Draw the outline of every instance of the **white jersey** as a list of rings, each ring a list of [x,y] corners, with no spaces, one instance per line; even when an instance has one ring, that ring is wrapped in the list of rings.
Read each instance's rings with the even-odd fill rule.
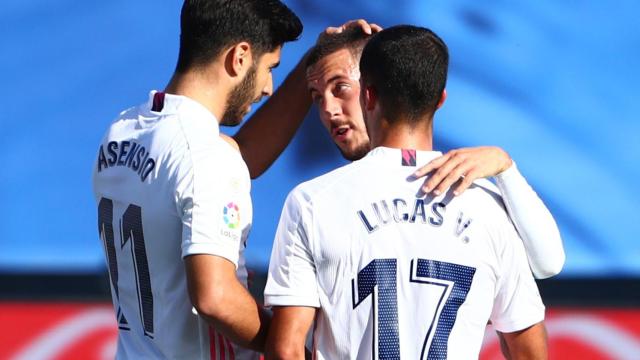
[[[243,255],[252,218],[249,172],[238,151],[220,138],[217,119],[205,108],[189,98],[152,91],[149,102],[125,111],[112,123],[99,147],[98,157],[94,167],[93,186],[98,208],[98,229],[103,242],[110,274],[113,303],[116,311],[119,329],[117,359],[210,359],[257,358],[257,354],[239,348],[207,325],[193,310],[188,294],[183,257],[195,254],[209,254],[223,257],[236,264],[239,280],[246,285],[246,272]]]
[[[418,190],[423,181],[410,182],[406,179],[415,169],[442,154],[380,147],[373,150],[364,158],[299,186],[291,192],[284,207],[274,244],[264,301],[270,306],[306,306],[319,308],[314,329],[313,350],[315,359],[470,359],[478,357],[485,328],[490,319],[497,331],[508,332],[520,330],[544,320],[544,308],[528,264],[523,245],[507,216],[495,187],[487,181],[479,181],[460,196],[418,197]]]

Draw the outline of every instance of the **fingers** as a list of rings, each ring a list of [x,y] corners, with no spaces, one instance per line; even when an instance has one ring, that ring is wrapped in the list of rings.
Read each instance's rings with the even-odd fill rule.
[[[460,163],[459,165],[452,169],[445,175],[441,179],[432,191],[434,195],[439,195],[445,193],[452,185],[460,180],[466,173],[469,169],[469,165],[464,163]]]
[[[452,150],[440,157],[433,160],[429,163],[416,171],[409,177],[409,180],[414,180],[430,173],[432,173],[430,177],[425,181],[420,190],[423,194],[432,193],[437,196],[447,191],[448,187],[455,186],[453,192],[456,196],[462,194],[474,181],[478,179],[496,175],[505,170],[512,165],[512,161],[509,155],[502,148],[484,146],[486,147],[465,148]]]
[[[382,27],[374,23],[371,23],[370,26],[373,33],[376,33],[382,31],[383,29]]]
[[[327,27],[324,32],[326,33],[324,34],[336,34],[342,32],[343,28],[341,27]]]
[[[359,28],[366,34],[370,35],[379,32],[383,28],[376,24],[369,24],[366,20],[362,19],[357,19],[355,20],[351,20],[338,27],[327,27],[325,30],[325,34],[336,34],[341,33],[345,30],[351,28]]]
[[[454,196],[458,196],[468,189],[469,187],[473,182],[474,181],[479,178],[479,177],[476,171],[469,171],[462,179],[458,185],[455,188],[453,192]]]
[[[412,180],[414,180],[425,176],[432,171],[440,167],[450,158],[450,154],[448,153],[435,159],[429,162],[429,163],[415,171],[411,176]]]
[[[345,30],[349,28],[357,28],[359,27],[364,33],[368,34],[372,34],[372,30],[370,25],[366,20],[362,19],[358,19],[356,20],[352,20],[342,25],[342,29]]]
[[[433,191],[435,195],[438,195],[444,191],[442,188],[436,189],[440,184],[452,171],[458,167],[463,160],[462,158],[454,153],[447,153],[447,159],[441,164],[437,167],[437,171],[430,176],[425,182],[422,187],[423,191],[426,193]]]

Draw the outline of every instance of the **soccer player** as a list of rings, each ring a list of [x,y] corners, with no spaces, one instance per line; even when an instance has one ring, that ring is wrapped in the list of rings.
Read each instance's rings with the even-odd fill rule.
[[[527,261],[524,246],[508,217],[496,188],[486,180],[478,180],[460,195],[415,196],[421,185],[407,180],[407,174],[441,155],[432,151],[433,114],[445,102],[448,55],[446,45],[430,30],[413,26],[396,26],[375,34],[365,47],[360,61],[361,105],[372,150],[362,159],[298,186],[288,195],[277,231],[264,301],[273,307],[274,314],[267,343],[267,357],[278,359],[303,359],[305,335],[315,319],[313,352],[316,359],[470,359],[478,357],[487,320],[502,333],[510,356],[516,359],[540,359],[546,357],[543,305]]]
[[[550,212],[521,174],[507,153],[498,147],[478,147],[453,150],[435,159],[416,171],[413,178],[419,178],[434,170],[421,189],[425,193],[442,194],[453,185],[452,194],[461,194],[475,179],[494,176],[509,214],[524,242],[531,270],[536,278],[542,279],[557,275],[563,267],[565,257],[560,233]],[[360,86],[359,60],[363,48],[370,37],[369,33],[375,33],[381,29],[375,24],[370,25],[362,20],[354,20],[340,27],[330,27],[307,56],[307,80],[313,101],[317,107],[320,119],[343,156],[349,160],[359,160],[371,149],[359,102]]]
[[[274,96],[269,105],[262,108],[234,139],[219,137],[219,125],[238,125],[254,101],[272,94],[272,69],[278,65],[283,44],[296,39],[303,29],[299,18],[279,0],[186,0],[182,6],[180,48],[176,70],[164,92],[151,92],[148,102],[124,111],[110,126],[99,148],[93,176],[94,195],[98,204],[98,227],[104,246],[110,275],[112,296],[119,327],[117,359],[254,359],[259,354],[237,346],[263,351],[268,318],[246,289],[246,272],[243,255],[252,218],[249,180],[264,171],[286,145],[297,127],[310,105],[310,101],[291,104],[291,98],[304,91],[293,86]],[[265,139],[257,141],[269,127],[277,127],[282,131]],[[297,70],[292,76],[301,78],[293,83],[304,83],[304,70]]]

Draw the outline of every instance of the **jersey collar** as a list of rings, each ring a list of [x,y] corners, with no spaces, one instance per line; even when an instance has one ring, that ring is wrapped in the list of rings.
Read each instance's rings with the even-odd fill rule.
[[[436,158],[443,155],[438,151],[423,151],[411,149],[392,148],[380,146],[373,149],[367,154],[365,158],[369,158],[384,159],[384,162],[387,162],[391,164],[396,164],[402,166],[408,166],[410,167],[423,165]]]
[[[192,121],[203,121],[215,129],[216,134],[219,134],[219,123],[215,116],[205,107],[197,101],[185,96],[170,94],[153,90],[149,94],[147,105],[149,112],[159,113],[166,115],[188,112]]]

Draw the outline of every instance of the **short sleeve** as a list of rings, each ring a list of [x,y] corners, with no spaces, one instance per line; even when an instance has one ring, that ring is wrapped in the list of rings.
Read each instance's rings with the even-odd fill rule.
[[[182,257],[198,254],[209,254],[223,257],[234,263],[237,268],[239,257],[239,250],[242,234],[242,229],[240,219],[245,209],[241,208],[243,197],[248,196],[244,192],[237,164],[231,162],[240,159],[225,153],[221,145],[214,141],[202,142],[190,144],[177,168],[176,202],[177,210],[182,222]]]
[[[492,323],[496,330],[507,333],[521,330],[544,320],[545,307],[544,306],[529,266],[523,244],[512,224],[506,218],[506,213],[494,235],[503,239],[497,239],[497,243],[501,245],[498,255],[500,272],[497,285],[497,291],[491,316]]]
[[[315,265],[309,245],[309,240],[311,218],[310,203],[295,189],[287,198],[281,216],[274,241],[269,268],[269,272],[264,294],[265,306],[299,306],[320,307]]]

